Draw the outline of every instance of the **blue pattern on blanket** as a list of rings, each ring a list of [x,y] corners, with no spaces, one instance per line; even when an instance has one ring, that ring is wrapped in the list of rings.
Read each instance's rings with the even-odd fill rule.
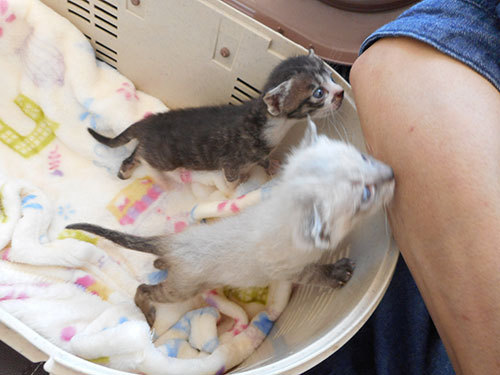
[[[183,316],[171,329],[171,333],[177,331],[176,336],[180,336],[183,342],[187,340],[196,349],[206,352],[211,353],[219,346],[219,342],[216,328],[214,331],[214,336],[205,338],[203,342],[194,345],[195,338],[192,336],[194,332],[192,328],[195,318],[206,317],[212,317],[202,323],[215,327],[220,316],[218,310],[213,307],[205,307],[196,310],[190,311]],[[175,347],[179,347],[180,343],[176,343],[174,347],[169,347],[171,351],[166,350],[173,353]],[[169,345],[174,345],[174,343],[169,343]],[[200,321],[197,321],[198,324]]]
[[[262,332],[266,335],[267,335],[272,328],[274,323],[269,318],[266,312],[261,312],[253,322],[252,324],[256,327]]]
[[[177,357],[179,350],[180,346],[185,342],[187,342],[183,339],[169,339],[164,345],[164,346],[166,350],[167,356],[172,357]]]
[[[24,197],[21,202],[22,209],[30,208],[38,210],[42,210],[43,208],[44,207],[40,204],[35,202],[30,202],[33,200],[37,198],[37,196],[32,194],[31,194]]]
[[[155,285],[165,281],[168,275],[168,271],[166,270],[158,270],[160,271],[155,271],[149,274],[148,275],[148,284]]]
[[[95,100],[92,98],[89,98],[85,99],[82,105],[84,107],[85,111],[80,114],[79,119],[79,120],[83,122],[84,121],[88,118],[89,119],[90,127],[95,130],[97,129],[97,121],[101,116],[91,111],[90,107],[92,103]]]

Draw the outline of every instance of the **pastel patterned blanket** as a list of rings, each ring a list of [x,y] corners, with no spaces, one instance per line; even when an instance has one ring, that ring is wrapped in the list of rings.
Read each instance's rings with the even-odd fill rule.
[[[87,126],[107,134],[116,134],[138,119],[167,108],[160,101],[136,90],[131,82],[107,65],[96,62],[93,50],[84,36],[67,21],[36,0],[0,0],[0,307],[63,349],[91,361],[118,369],[149,374],[211,374],[222,373],[248,357],[263,340],[288,301],[291,286],[286,283],[273,284],[267,289],[210,291],[184,303],[159,305],[157,321],[152,333],[133,300],[136,287],[142,282],[156,283],[165,279],[168,273],[153,269],[151,256],[123,249],[83,232],[63,229],[68,223],[86,221],[129,232],[142,234],[179,232],[189,225],[206,225],[199,222],[236,213],[250,204],[260,201],[270,188],[251,190],[266,181],[263,171],[257,171],[246,185],[231,192],[220,173],[177,171],[172,176],[178,183],[165,192],[140,168],[130,180],[121,181],[116,176],[120,163],[132,150],[126,146],[111,149],[97,143],[87,133]]]

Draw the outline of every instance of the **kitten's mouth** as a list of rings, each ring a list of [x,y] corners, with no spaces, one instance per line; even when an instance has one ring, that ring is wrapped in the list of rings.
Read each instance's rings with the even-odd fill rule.
[[[317,111],[317,115],[315,115],[315,117],[324,118],[330,116],[334,116],[333,112],[337,111],[340,107],[342,103],[342,100],[336,101],[332,100],[331,104],[329,105],[325,105],[321,110]]]
[[[332,104],[331,109],[334,111],[338,110],[340,107],[342,103],[342,100],[338,100],[340,101],[332,101]]]
[[[394,193],[395,186],[395,182],[394,178],[390,179],[387,179],[383,181],[380,187],[380,189],[383,193],[384,198],[383,202],[383,206],[388,206],[389,204],[392,200]]]
[[[343,101],[344,96],[344,92],[345,91],[341,90],[339,91],[333,95],[332,100],[331,98],[332,108],[333,110],[337,110],[341,105]]]

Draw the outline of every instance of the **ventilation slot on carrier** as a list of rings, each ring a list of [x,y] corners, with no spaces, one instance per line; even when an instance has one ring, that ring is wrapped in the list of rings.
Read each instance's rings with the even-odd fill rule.
[[[117,70],[118,58],[118,54],[113,42],[118,36],[118,2],[115,0],[66,0],[67,8],[72,20],[83,31],[85,36],[91,43],[95,51],[96,59],[106,63],[113,68]]]
[[[113,4],[111,0],[100,0],[94,4],[92,9],[93,13],[94,26],[98,29],[102,31],[107,35],[116,38],[118,37],[118,7]]]
[[[115,11],[119,8],[117,6],[113,4],[113,0],[98,0],[98,3],[104,7],[107,7],[109,9],[114,9]]]
[[[117,32],[117,26],[115,25],[111,25],[107,22],[103,21],[100,17],[96,16],[95,17],[95,21],[94,23],[95,27],[116,38],[118,37]]]
[[[96,40],[95,43],[96,58],[99,60],[104,62],[116,69],[117,59],[117,52],[111,48],[104,44]]]
[[[246,101],[253,99],[257,97],[261,94],[261,91],[256,88],[252,85],[246,82],[240,78],[237,78],[237,80],[230,98],[229,104],[234,105],[238,105]]]
[[[114,11],[107,10],[104,8],[98,5],[94,5],[95,13],[97,14],[101,14],[102,17],[108,18],[115,22],[116,22],[117,18],[118,18],[116,14],[113,14],[116,12],[116,8],[113,8]]]
[[[84,21],[90,24],[90,18],[91,16],[89,8],[89,0],[67,0],[67,4],[68,8],[67,9],[72,19],[77,20]]]

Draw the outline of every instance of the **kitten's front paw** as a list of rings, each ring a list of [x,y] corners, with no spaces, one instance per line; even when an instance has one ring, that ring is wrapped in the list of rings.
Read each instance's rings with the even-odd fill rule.
[[[121,170],[117,173],[117,177],[122,180],[125,180],[129,178],[130,177],[127,177]]]
[[[129,179],[132,175],[132,169],[127,169],[122,166],[119,171],[118,170],[117,176],[119,179],[124,180]]]
[[[269,163],[266,169],[266,173],[270,176],[274,176],[275,175],[280,171],[281,167],[281,163],[279,160],[275,159],[271,159],[270,158]]]
[[[327,265],[327,272],[328,276],[332,282],[332,286],[337,287],[345,285],[349,281],[351,277],[355,267],[355,263],[348,258],[343,258],[336,262],[337,263]]]

